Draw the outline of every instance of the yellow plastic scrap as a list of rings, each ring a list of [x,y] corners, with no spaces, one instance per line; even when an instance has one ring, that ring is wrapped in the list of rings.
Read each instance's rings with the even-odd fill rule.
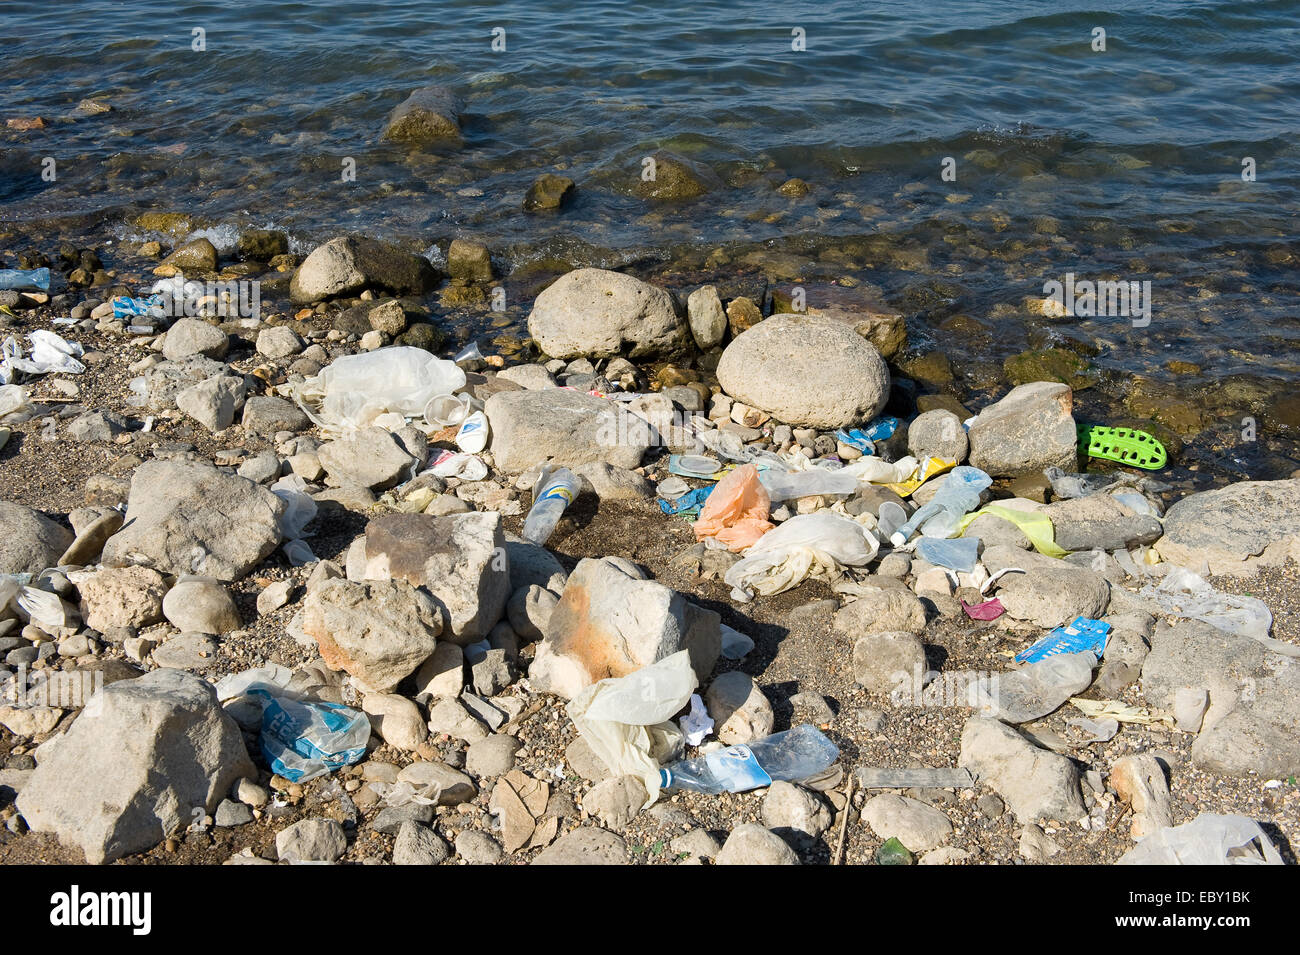
[[[1054,526],[1048,516],[1041,511],[1028,511],[992,503],[964,516],[958,527],[959,536],[963,534],[968,525],[981,515],[988,514],[1005,520],[1016,525],[1031,542],[1038,552],[1050,557],[1063,558],[1068,552],[1058,546],[1054,539]]]
[[[1071,698],[1070,701],[1087,716],[1093,718],[1104,717],[1112,718],[1122,723],[1150,725],[1160,724],[1173,728],[1174,722],[1171,716],[1165,715],[1153,716],[1147,708],[1141,708],[1116,700],[1108,700],[1100,701],[1081,698]]]
[[[956,461],[943,459],[936,457],[930,457],[920,464],[915,474],[909,480],[883,485],[902,497],[907,498],[927,481],[956,467]]]

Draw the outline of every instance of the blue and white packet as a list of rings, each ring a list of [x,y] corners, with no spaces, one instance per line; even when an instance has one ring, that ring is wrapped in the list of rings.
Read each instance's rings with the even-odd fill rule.
[[[1032,663],[1051,656],[1070,653],[1091,652],[1098,658],[1102,657],[1111,627],[1108,623],[1079,616],[1070,625],[1056,628],[1015,656],[1015,661],[1021,663]]]

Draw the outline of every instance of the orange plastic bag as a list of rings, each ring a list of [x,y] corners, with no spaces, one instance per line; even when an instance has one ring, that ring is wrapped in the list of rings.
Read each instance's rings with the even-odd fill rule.
[[[759,480],[757,467],[752,464],[746,464],[732,471],[721,479],[707,499],[693,528],[698,541],[711,536],[726,544],[729,550],[739,552],[749,547],[774,526],[767,520],[771,504],[769,494]]]

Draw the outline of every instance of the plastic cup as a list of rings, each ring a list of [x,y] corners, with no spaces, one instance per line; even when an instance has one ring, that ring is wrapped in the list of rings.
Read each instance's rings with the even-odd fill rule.
[[[424,409],[424,416],[427,421],[446,427],[462,423],[469,414],[469,408],[468,403],[464,396],[454,395],[438,395],[429,400]]]

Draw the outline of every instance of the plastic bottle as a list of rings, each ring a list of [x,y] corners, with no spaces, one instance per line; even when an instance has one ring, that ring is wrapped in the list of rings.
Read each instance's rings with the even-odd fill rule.
[[[487,444],[488,436],[488,420],[483,412],[475,412],[464,419],[455,438],[458,447],[463,453],[476,454],[484,450]]]
[[[815,776],[832,766],[839,757],[838,748],[813,725],[802,724],[789,730],[772,735],[747,745],[738,745],[709,753],[702,757],[676,762],[661,770],[661,787],[666,790],[678,789],[713,794],[724,792],[742,792],[766,786],[777,780],[798,781]]]
[[[30,270],[10,269],[0,269],[0,289],[7,290],[19,290],[30,289],[44,291],[48,291],[50,286],[50,271],[47,267]]]
[[[566,467],[550,473],[544,473],[535,487],[534,502],[525,520],[522,536],[535,544],[542,545],[549,539],[565,510],[579,491],[580,479]]]
[[[962,516],[978,505],[981,492],[992,484],[992,478],[980,469],[961,465],[950,472],[942,487],[931,501],[919,508],[908,522],[891,535],[891,544],[896,547],[904,545],[917,529],[933,518],[943,515],[951,531],[955,531],[956,525]]]

